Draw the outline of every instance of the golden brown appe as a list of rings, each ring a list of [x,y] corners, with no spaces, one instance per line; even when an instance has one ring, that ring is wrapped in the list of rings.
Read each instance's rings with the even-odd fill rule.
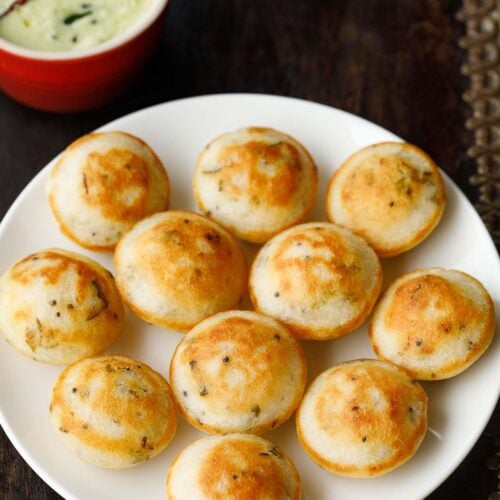
[[[430,234],[440,220],[446,204],[446,195],[443,180],[435,163],[427,154],[415,146],[407,143],[385,142],[372,145],[355,152],[334,172],[329,184],[326,197],[326,212],[329,220],[348,228],[366,239],[379,256],[389,257],[406,251],[416,246]]]
[[[401,465],[414,455],[425,435],[427,427],[427,397],[421,386],[404,371],[395,365],[377,360],[360,359],[341,363],[320,374],[309,387],[296,414],[297,433],[300,443],[312,460],[330,472],[349,477],[372,477],[384,474]]]
[[[212,436],[196,441],[180,453],[171,465],[166,479],[167,499],[172,500],[179,500],[187,498],[196,498],[202,500],[264,500],[272,498],[274,500],[300,500],[301,494],[300,477],[294,465],[279,448],[263,438],[246,434],[227,434],[229,435]]]
[[[274,129],[261,127],[248,127],[224,134],[213,140],[199,155],[193,179],[193,185],[196,201],[201,210],[240,238],[255,243],[263,243],[280,231],[304,220],[314,206],[317,187],[317,169],[311,156],[304,146],[288,135]]]
[[[391,361],[406,369],[413,377],[423,380],[437,380],[452,377],[462,372],[478,359],[487,349],[493,338],[495,327],[495,314],[493,302],[487,291],[480,282],[468,274],[459,271],[434,268],[413,271],[402,276],[393,283],[384,294],[376,308],[370,323],[369,334],[374,350],[378,357]]]
[[[67,364],[83,357],[101,353],[113,343],[121,333],[124,317],[123,305],[111,273],[91,259],[73,252],[54,248],[35,253],[12,265],[0,278],[0,329],[8,342],[25,356],[45,363]]]
[[[170,187],[168,177],[162,163],[152,149],[142,140],[128,133],[114,131],[93,133],[83,136],[66,148],[52,170],[47,187],[50,206],[62,232],[71,239],[83,247],[98,251],[112,251],[118,240],[138,221],[150,214],[168,209]]]
[[[375,253],[362,238],[339,226],[321,221],[295,226],[275,236],[258,253],[252,266],[249,285],[252,302],[257,310],[282,322],[299,338],[326,340],[338,337],[356,329],[368,316],[380,292],[382,280],[382,269]]]
[[[305,358],[299,343],[286,328],[273,319],[252,311],[228,311],[211,316],[195,326],[177,346],[170,364],[170,380],[180,412],[189,423],[203,431],[211,433],[239,432],[261,434],[279,426],[289,418],[301,400],[307,376]]]
[[[182,210],[172,211],[152,215],[139,223],[118,243],[114,257],[117,284],[125,302],[138,316],[151,323],[168,328],[186,331],[203,319],[220,311],[234,308],[244,296],[247,282],[247,265],[245,255],[232,236],[214,221],[196,213]]]
[[[177,423],[173,396],[166,380],[147,365],[123,356],[87,357],[70,365],[60,374],[53,388],[49,410],[51,419],[65,445],[83,460],[97,466],[115,469],[130,467],[156,456],[168,445],[175,433]]]

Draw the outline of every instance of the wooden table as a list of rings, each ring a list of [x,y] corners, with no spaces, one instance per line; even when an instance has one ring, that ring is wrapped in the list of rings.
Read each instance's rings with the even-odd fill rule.
[[[56,115],[29,110],[0,94],[0,217],[4,214],[21,190],[44,165],[74,139],[115,118],[146,106],[187,96],[229,92],[258,92],[299,97],[341,108],[373,121],[426,150],[474,202],[477,191],[467,182],[476,165],[465,155],[473,136],[463,127],[469,110],[460,97],[469,81],[459,73],[464,54],[457,44],[464,27],[454,18],[462,2],[454,0],[275,0],[271,2],[263,0],[171,0],[164,36],[140,83],[121,99],[103,108],[91,112],[71,115]],[[451,477],[428,498],[435,499],[461,498],[484,499],[497,488],[495,474],[486,467],[487,458],[494,455],[494,434],[498,432],[498,407],[495,416],[469,455]],[[2,431],[0,437],[0,499],[60,499],[23,461]]]

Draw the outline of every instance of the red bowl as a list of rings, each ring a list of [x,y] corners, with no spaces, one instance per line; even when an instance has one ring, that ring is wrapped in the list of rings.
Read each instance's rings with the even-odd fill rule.
[[[145,14],[126,32],[106,42],[87,50],[75,52],[49,52],[26,49],[0,38],[0,89],[14,99],[24,104],[37,109],[55,112],[71,112],[87,110],[102,105],[126,91],[137,77],[162,34],[167,7],[168,0],[154,0]]]

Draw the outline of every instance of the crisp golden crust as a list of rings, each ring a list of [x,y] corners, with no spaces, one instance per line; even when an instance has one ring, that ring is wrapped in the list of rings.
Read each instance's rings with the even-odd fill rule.
[[[495,317],[494,306],[490,296],[481,283],[469,275],[458,271],[434,268],[414,271],[404,275],[394,282],[385,293],[375,311],[370,324],[369,335],[375,352],[379,357],[393,362],[403,367],[416,378],[424,380],[432,380],[449,378],[465,370],[485,352],[492,340],[495,328]]]
[[[83,247],[99,251],[112,251],[118,241],[136,222],[153,213],[167,209],[169,201],[169,182],[167,174],[161,162],[152,149],[144,142],[133,135],[121,132],[102,132],[88,134],[72,143],[63,153],[52,170],[48,185],[49,203],[63,233]]]
[[[29,256],[11,266],[0,279],[0,329],[7,341],[21,353],[38,361],[59,364],[67,364],[83,357],[100,353],[110,346],[121,333],[124,317],[123,305],[111,273],[94,261],[78,254],[58,249],[48,249]]]
[[[330,181],[326,198],[326,212],[329,220],[346,227],[365,238],[380,256],[393,256],[411,249],[422,241],[430,234],[441,218],[446,202],[444,183],[437,167],[430,157],[417,147],[410,144],[385,142],[366,147],[353,154],[335,172]]]
[[[309,223],[294,227],[276,236],[261,249],[253,263],[250,276],[250,295],[256,310],[275,318],[286,325],[300,338],[323,340],[338,337],[356,329],[368,316],[380,292],[382,280],[382,270],[376,254],[363,239],[340,227],[327,223]]]
[[[263,433],[279,426],[289,418],[301,400],[307,377],[305,357],[298,341],[277,321],[257,313],[248,311],[228,311],[211,317],[198,324],[180,343],[173,355],[170,367],[170,379],[180,412],[189,423],[203,431],[211,433],[243,432],[257,434]]]
[[[103,467],[116,469],[134,466],[157,455],[169,444],[175,433],[177,424],[176,420],[175,405],[170,387],[164,378],[145,364],[123,356],[104,356],[86,358],[76,362],[65,369],[60,375],[53,388],[49,410],[51,420],[66,445],[84,461]]]
[[[240,238],[255,243],[263,243],[279,232],[304,220],[313,208],[315,201],[317,186],[317,169],[311,156],[301,144],[291,137],[283,133],[269,128],[257,127],[248,127],[219,136],[208,145],[199,155],[193,180],[193,186],[196,200],[200,209]]]
[[[203,319],[217,312],[235,307],[244,295],[247,281],[247,266],[244,254],[231,235],[216,223],[206,217],[187,211],[170,211],[154,215],[140,222],[118,244],[113,260],[117,271],[117,284],[124,300],[137,315],[149,322],[168,328],[187,330]]]
[[[217,500],[299,500],[301,496],[300,478],[294,465],[281,450],[268,441],[253,435],[230,434],[222,436],[212,436],[196,441],[179,454],[171,466],[166,479],[167,499],[172,500],[191,498]]]
[[[422,387],[397,366],[379,360],[355,360],[337,365],[322,373],[313,381],[296,413],[296,424],[299,441],[306,452],[316,463],[333,473],[353,477],[371,477],[384,474],[401,465],[414,455],[425,435],[427,427],[427,397]]]

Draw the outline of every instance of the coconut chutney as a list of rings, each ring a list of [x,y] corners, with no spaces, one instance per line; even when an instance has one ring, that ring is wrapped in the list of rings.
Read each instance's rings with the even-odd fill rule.
[[[90,0],[86,1],[78,0],[31,0],[21,5],[18,5],[0,20],[0,37],[14,44],[31,49],[47,51],[72,51],[85,49],[93,47],[117,36],[124,32],[148,9],[152,0]]]

